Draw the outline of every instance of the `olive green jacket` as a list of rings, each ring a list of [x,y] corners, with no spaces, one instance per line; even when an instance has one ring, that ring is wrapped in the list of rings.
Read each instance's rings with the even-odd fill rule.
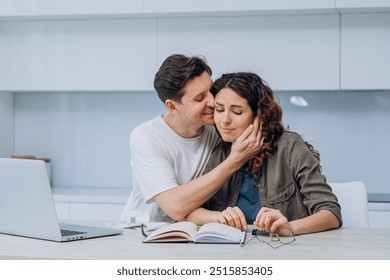
[[[327,184],[325,176],[321,175],[320,163],[312,154],[302,139],[298,134],[290,132],[285,132],[280,138],[277,143],[278,149],[276,153],[267,159],[260,172],[259,191],[259,196],[262,206],[277,209],[290,221],[306,217],[321,210],[329,210],[338,218],[341,227],[342,223],[341,210],[336,197],[332,191],[331,187]],[[207,210],[224,211],[228,206],[232,207],[236,205],[238,198],[243,176],[242,172],[239,171],[234,174],[208,202],[204,206]],[[205,173],[210,171],[229,156],[231,144],[222,141],[214,150],[204,172]]]

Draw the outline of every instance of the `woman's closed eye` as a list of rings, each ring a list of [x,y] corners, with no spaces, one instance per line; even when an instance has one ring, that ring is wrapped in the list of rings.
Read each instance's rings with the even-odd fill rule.
[[[225,111],[225,109],[223,108],[215,108],[215,111],[219,113],[221,113]],[[242,113],[242,111],[230,111],[234,114],[237,115],[241,115]]]

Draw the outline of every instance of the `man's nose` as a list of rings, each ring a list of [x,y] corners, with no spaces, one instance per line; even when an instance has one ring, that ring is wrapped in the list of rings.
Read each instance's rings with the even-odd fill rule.
[[[209,91],[209,94],[207,96],[207,106],[212,107],[214,107],[215,106],[214,97]]]

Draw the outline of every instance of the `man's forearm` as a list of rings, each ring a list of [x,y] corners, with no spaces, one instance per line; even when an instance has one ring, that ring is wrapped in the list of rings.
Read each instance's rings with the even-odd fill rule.
[[[218,222],[218,217],[221,213],[217,211],[212,211],[201,207],[196,209],[184,218],[183,220],[187,221],[191,221],[197,225],[204,225],[204,224],[213,222],[216,223]]]
[[[241,167],[241,162],[233,158],[228,158],[210,172],[182,185],[154,196],[154,199],[162,209],[165,212],[172,218],[176,220],[182,220],[189,214],[196,209],[200,207],[217,192],[222,185]]]

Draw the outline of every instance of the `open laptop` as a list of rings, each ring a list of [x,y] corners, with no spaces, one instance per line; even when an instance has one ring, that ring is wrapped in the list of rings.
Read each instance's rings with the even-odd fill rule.
[[[99,227],[94,227],[70,224],[59,223],[57,216],[50,185],[44,161],[39,160],[19,159],[0,158],[0,233],[56,241],[70,241],[105,236],[120,234],[123,230],[118,229]]]

